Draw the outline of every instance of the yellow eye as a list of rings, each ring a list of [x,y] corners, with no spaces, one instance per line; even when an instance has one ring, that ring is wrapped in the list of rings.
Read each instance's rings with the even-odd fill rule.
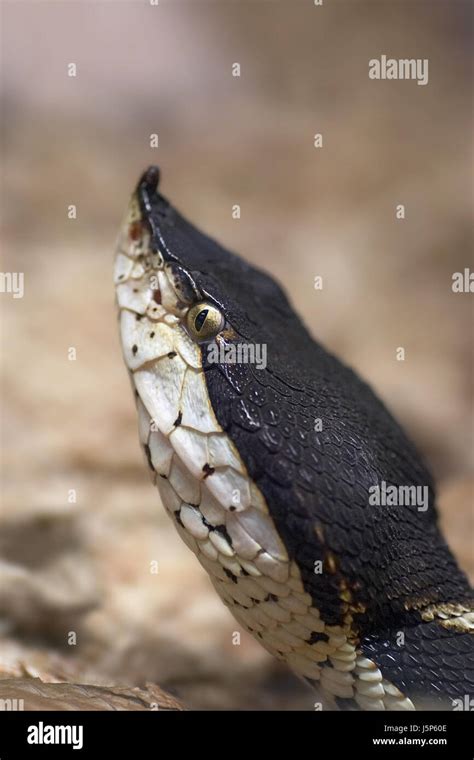
[[[187,318],[187,328],[192,338],[198,342],[208,340],[212,338],[223,329],[224,319],[222,314],[216,307],[209,303],[202,302],[195,305],[188,311]]]

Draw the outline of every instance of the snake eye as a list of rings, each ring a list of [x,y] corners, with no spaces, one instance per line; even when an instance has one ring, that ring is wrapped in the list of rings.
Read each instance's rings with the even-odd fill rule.
[[[222,313],[216,307],[209,303],[202,302],[195,305],[188,311],[187,318],[187,327],[190,334],[193,339],[200,342],[213,338],[223,328],[224,320]]]

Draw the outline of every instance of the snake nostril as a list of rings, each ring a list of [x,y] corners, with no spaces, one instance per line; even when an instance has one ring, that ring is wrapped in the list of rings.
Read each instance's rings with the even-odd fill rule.
[[[157,304],[161,304],[162,302],[161,292],[158,288],[157,290],[153,291],[153,299]]]

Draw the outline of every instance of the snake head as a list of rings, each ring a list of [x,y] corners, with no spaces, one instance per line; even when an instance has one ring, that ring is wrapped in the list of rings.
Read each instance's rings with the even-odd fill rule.
[[[247,555],[261,553],[258,563],[276,565],[276,571],[288,573],[287,552],[270,519],[263,497],[251,481],[234,442],[225,433],[217,418],[206,381],[205,352],[207,346],[218,341],[231,341],[237,337],[228,320],[228,309],[219,299],[223,295],[206,254],[210,247],[216,254],[218,246],[184,220],[158,192],[159,171],[152,167],[141,178],[132,196],[118,238],[115,269],[116,295],[119,311],[122,350],[131,378],[138,410],[140,439],[166,508],[179,517],[181,510],[191,519],[196,519],[199,505],[208,526],[213,526],[213,537],[226,552],[224,528]],[[185,541],[192,543],[182,524],[176,521]],[[240,523],[241,518],[253,536],[252,541]],[[216,550],[205,544],[208,558]],[[228,256],[224,250],[219,248],[223,264]]]

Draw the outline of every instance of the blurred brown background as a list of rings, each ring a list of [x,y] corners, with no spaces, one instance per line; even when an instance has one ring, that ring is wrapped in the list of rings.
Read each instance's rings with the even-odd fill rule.
[[[314,697],[243,632],[241,646],[232,646],[232,632],[240,629],[214,593],[203,570],[175,533],[150,482],[139,450],[134,405],[119,350],[111,273],[115,234],[138,174],[151,162],[161,165],[163,192],[199,226],[258,265],[269,269],[286,287],[313,334],[368,379],[413,436],[436,475],[445,530],[464,568],[474,574],[472,547],[472,295],[451,292],[451,274],[473,265],[471,226],[472,85],[470,65],[471,3],[453,0],[405,1],[326,0],[317,8],[311,0],[278,2],[165,2],[152,6],[145,2],[2,2],[3,164],[2,200],[4,233],[2,271],[25,272],[24,299],[2,293],[2,479],[0,495],[0,664],[5,674],[41,673],[44,678],[131,685],[153,681],[179,695],[191,708],[313,708]],[[382,54],[397,58],[429,58],[429,85],[420,87],[413,81],[370,81],[367,61]],[[406,205],[406,220],[395,219],[395,206]],[[313,134],[323,133],[323,149],[313,148]],[[241,220],[232,220],[231,206],[241,204]],[[314,276],[323,275],[323,291],[313,290]],[[395,361],[396,347],[405,347],[406,361]],[[69,204],[77,205],[77,220],[66,217]],[[159,148],[148,147],[151,133],[159,134]],[[230,75],[233,62],[241,64],[241,78]],[[66,76],[71,61],[77,65],[77,77]],[[68,361],[68,347],[76,347],[77,361]],[[77,490],[77,503],[68,503],[68,490]],[[158,561],[159,574],[149,573],[152,560]]]

